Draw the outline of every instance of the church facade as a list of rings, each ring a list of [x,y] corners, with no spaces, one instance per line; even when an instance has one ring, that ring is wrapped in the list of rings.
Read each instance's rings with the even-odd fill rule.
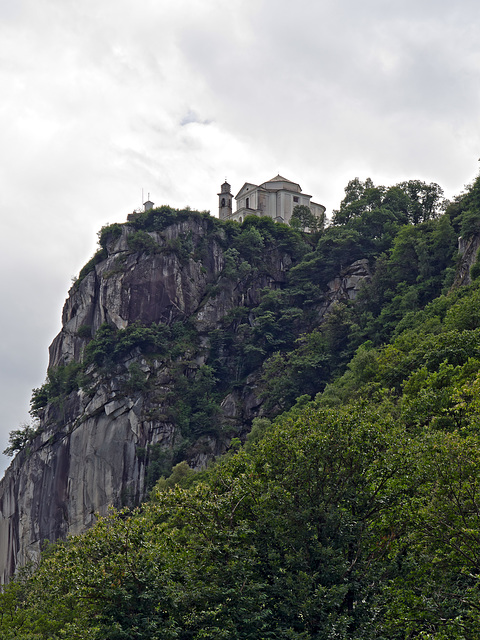
[[[277,222],[289,223],[295,206],[300,205],[308,206],[313,214],[319,218],[323,218],[326,209],[323,205],[312,202],[312,196],[303,193],[299,184],[278,175],[272,179],[259,185],[246,182],[235,197],[232,196],[230,184],[226,181],[222,186],[219,195],[219,218],[242,222],[247,215],[266,216],[271,218]],[[235,200],[235,211],[233,207],[233,200]]]

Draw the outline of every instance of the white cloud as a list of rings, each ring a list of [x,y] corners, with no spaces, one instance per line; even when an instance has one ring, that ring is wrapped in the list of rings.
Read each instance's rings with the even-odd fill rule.
[[[142,189],[156,203],[216,210],[218,188],[226,176],[235,191],[247,180],[261,182],[280,172],[297,181],[330,210],[338,205],[347,181],[357,175],[383,185],[414,177],[439,183],[452,196],[475,176],[479,154],[480,5],[472,0],[405,0],[401,3],[345,0],[230,0],[144,0],[140,3],[129,0],[4,0],[0,5],[0,250],[2,315],[0,325],[2,336],[0,379],[0,439],[26,418],[30,389],[44,380],[48,345],[60,326],[61,307],[71,279],[95,250],[96,232],[104,223],[125,220],[126,214],[141,204]]]

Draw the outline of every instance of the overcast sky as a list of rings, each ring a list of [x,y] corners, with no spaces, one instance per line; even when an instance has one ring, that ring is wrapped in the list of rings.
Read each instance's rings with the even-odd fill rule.
[[[8,432],[27,420],[31,390],[45,380],[49,344],[60,329],[61,310],[72,279],[95,251],[96,233],[105,223],[121,222],[149,196],[157,204],[206,209],[217,215],[219,185],[227,178],[236,194],[244,182],[262,183],[279,173],[296,182],[329,212],[339,204],[348,181],[356,176],[386,185],[412,178],[438,182],[451,198],[477,176],[480,153],[480,3],[476,0],[227,0],[0,0],[0,260],[1,270],[0,451],[7,445]],[[10,461],[0,456],[0,473]]]

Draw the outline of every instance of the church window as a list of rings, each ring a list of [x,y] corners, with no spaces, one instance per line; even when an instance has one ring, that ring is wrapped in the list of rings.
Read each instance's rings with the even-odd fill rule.
[[[225,198],[222,198],[221,203],[221,207],[224,207],[225,205]]]
[[[249,198],[246,198],[246,207],[247,209],[250,208],[249,205]]]
[[[299,201],[299,197],[295,196],[293,196],[293,201],[294,203],[298,203]]]

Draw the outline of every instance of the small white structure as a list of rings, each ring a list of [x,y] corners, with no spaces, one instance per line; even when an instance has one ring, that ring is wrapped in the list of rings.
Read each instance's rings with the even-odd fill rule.
[[[236,211],[232,211],[232,201],[231,186],[225,181],[219,194],[219,219],[229,219],[242,222],[247,215],[266,216],[271,218],[277,222],[289,223],[295,206],[304,205],[309,207],[313,215],[319,218],[323,218],[325,211],[325,206],[310,201],[312,196],[303,193],[299,184],[278,175],[272,179],[259,185],[246,182],[235,197],[236,203]]]

